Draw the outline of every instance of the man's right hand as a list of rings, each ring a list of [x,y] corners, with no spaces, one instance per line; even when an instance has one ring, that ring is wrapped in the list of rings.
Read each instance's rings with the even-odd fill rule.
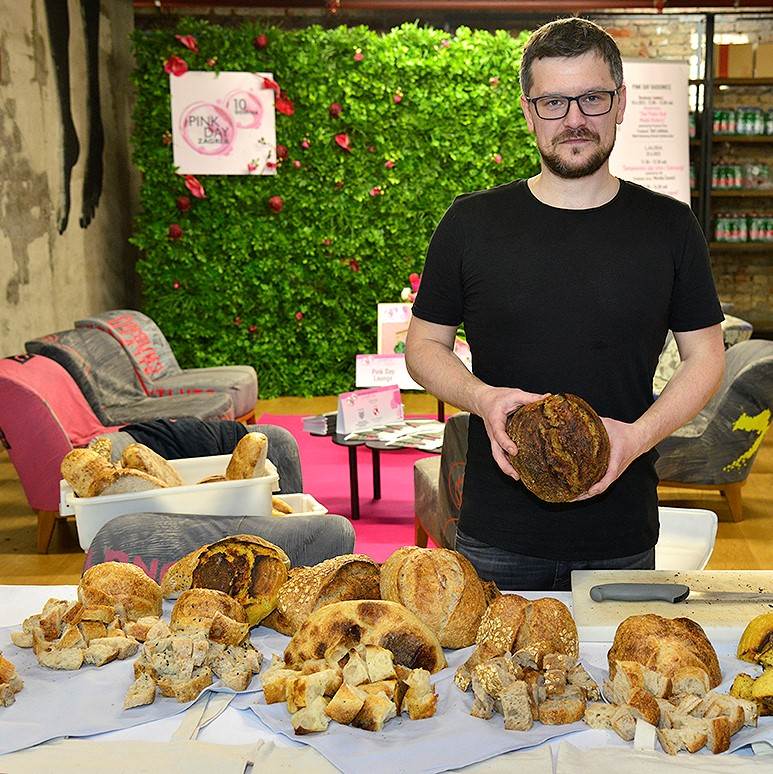
[[[506,453],[513,455],[517,454],[517,446],[506,432],[505,427],[507,416],[520,406],[546,398],[550,393],[540,394],[527,392],[514,388],[505,388],[482,385],[476,393],[474,412],[483,420],[491,445],[492,455],[500,468],[504,473],[518,481],[519,477],[508,460]]]

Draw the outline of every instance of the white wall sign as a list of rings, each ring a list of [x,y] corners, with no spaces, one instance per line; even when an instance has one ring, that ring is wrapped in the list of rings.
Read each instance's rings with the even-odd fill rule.
[[[270,73],[220,72],[189,71],[181,76],[170,75],[174,162],[180,174],[224,174],[228,175],[271,174],[276,173],[274,91],[264,83],[264,77],[271,78]]]
[[[645,60],[624,60],[624,81],[627,93],[627,107],[622,125],[618,126],[616,143],[610,158],[610,170],[613,175],[638,183],[654,191],[666,194],[690,205],[689,168],[688,91],[689,63]]]

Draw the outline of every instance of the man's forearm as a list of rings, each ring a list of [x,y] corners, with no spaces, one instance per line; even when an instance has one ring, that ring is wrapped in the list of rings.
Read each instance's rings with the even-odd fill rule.
[[[448,347],[437,341],[425,340],[412,345],[407,354],[406,363],[410,376],[434,396],[462,410],[477,413],[477,393],[487,385],[472,374]]]

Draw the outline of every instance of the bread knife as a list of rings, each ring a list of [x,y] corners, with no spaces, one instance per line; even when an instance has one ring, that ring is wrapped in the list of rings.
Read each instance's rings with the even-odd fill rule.
[[[773,602],[773,591],[760,590],[753,592],[719,591],[699,591],[691,590],[689,586],[683,584],[661,583],[609,583],[593,586],[590,590],[590,596],[595,602],[612,601],[629,601],[633,602],[652,601],[662,601],[672,603],[679,603],[688,599],[693,602]]]

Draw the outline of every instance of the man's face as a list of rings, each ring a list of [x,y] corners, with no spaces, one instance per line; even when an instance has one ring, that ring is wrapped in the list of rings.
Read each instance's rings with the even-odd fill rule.
[[[614,146],[617,124],[622,122],[625,106],[625,87],[622,87],[613,99],[611,112],[600,116],[586,116],[580,110],[576,101],[570,102],[568,114],[561,119],[545,120],[537,115],[534,105],[521,98],[521,103],[529,129],[535,136],[544,165],[559,177],[574,179],[591,175],[605,164]],[[532,65],[532,77],[531,98],[554,95],[574,97],[594,91],[612,91],[616,86],[609,67],[596,52],[588,52],[578,57],[546,58],[535,60]]]

